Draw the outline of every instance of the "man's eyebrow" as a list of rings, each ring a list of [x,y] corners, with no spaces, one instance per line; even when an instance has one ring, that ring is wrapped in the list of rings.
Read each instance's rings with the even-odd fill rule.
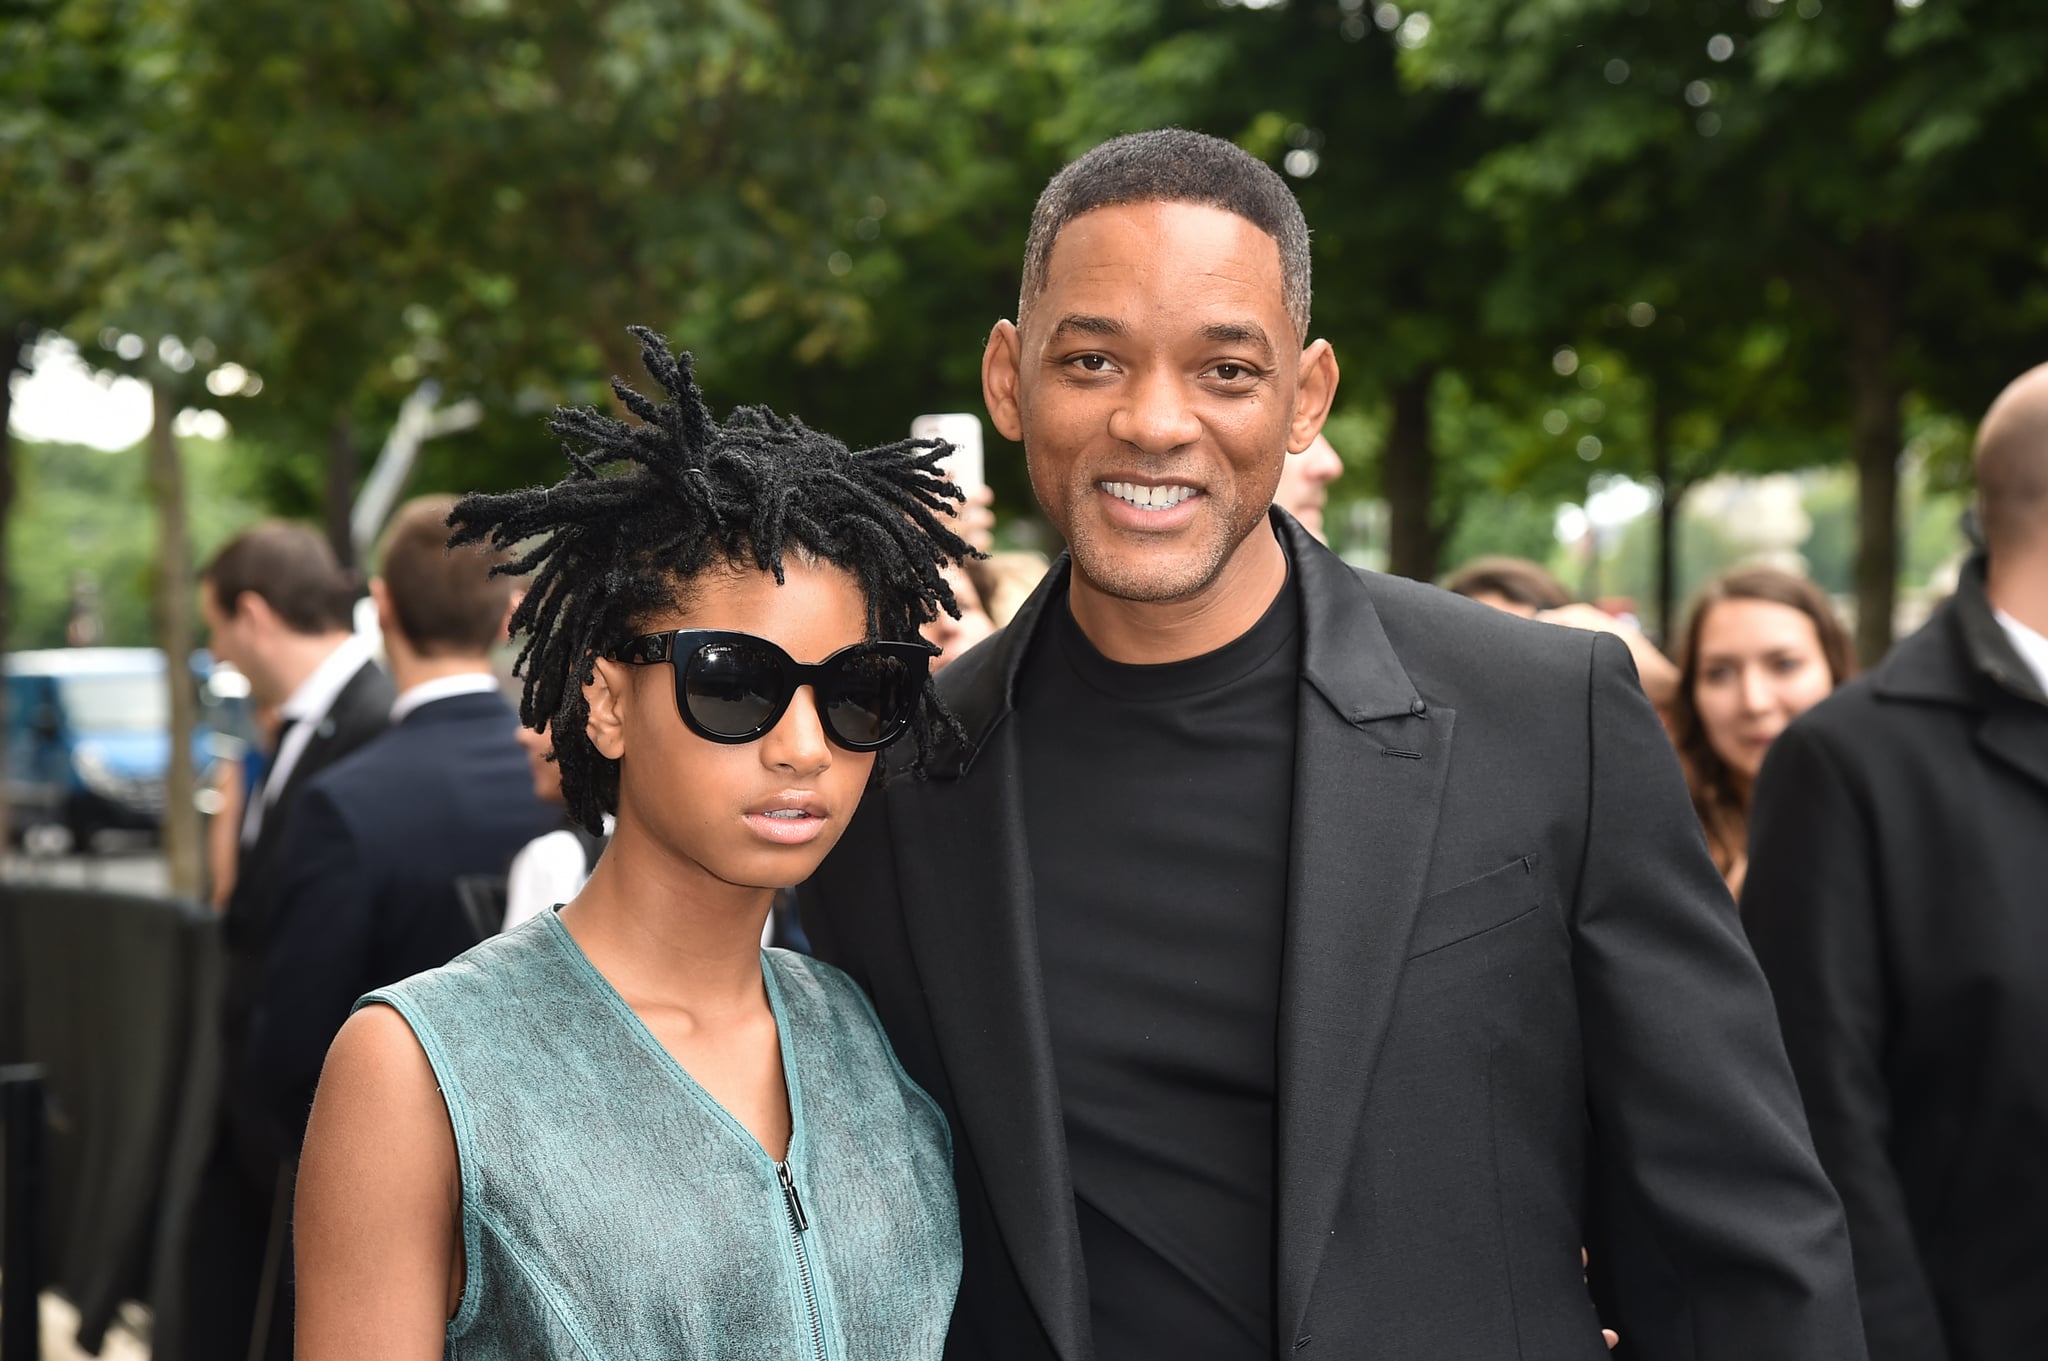
[[[1260,349],[1269,359],[1274,353],[1274,349],[1266,332],[1255,322],[1235,322],[1231,323],[1213,323],[1202,328],[1203,340],[1220,344],[1245,344]]]
[[[1062,318],[1052,331],[1052,338],[1057,339],[1076,334],[1080,335],[1115,338],[1125,338],[1129,336],[1129,328],[1119,320],[1104,316],[1084,314],[1068,314]]]

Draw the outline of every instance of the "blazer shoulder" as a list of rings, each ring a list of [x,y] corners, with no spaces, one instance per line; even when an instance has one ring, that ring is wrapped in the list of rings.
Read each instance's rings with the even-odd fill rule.
[[[332,804],[343,820],[353,825],[409,817],[418,806],[438,803],[438,779],[426,778],[437,771],[441,745],[431,733],[401,731],[387,722],[309,778],[300,797],[323,799]]]
[[[1354,569],[1371,599],[1391,647],[1426,694],[1431,690],[1450,703],[1450,692],[1471,691],[1488,694],[1500,688],[1526,697],[1531,690],[1563,689],[1583,696],[1593,667],[1597,634],[1585,630],[1523,618],[1471,600],[1429,584],[1362,569]]]
[[[1844,771],[1882,768],[1899,754],[1928,742],[1951,743],[1971,722],[1976,711],[1953,704],[1933,703],[1888,693],[1882,669],[1855,677],[1794,720],[1780,740],[1787,737],[1820,750]]]

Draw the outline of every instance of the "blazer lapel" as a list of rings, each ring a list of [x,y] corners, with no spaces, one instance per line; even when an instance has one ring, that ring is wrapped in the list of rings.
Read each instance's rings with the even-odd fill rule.
[[[990,648],[991,657],[962,659],[965,686],[949,697],[973,736],[968,747],[937,763],[929,781],[902,780],[893,801],[891,822],[911,951],[928,995],[939,1045],[967,1141],[973,1147],[996,1220],[1026,1293],[1064,1361],[1088,1361],[1087,1293],[1044,997],[1018,767],[1017,724],[1007,721],[1010,686],[1043,600],[1065,577],[1058,564],[1040,591]]]
[[[1283,1355],[1297,1336],[1346,1183],[1376,1057],[1388,1025],[1431,858],[1451,740],[1454,711],[1426,703],[1398,663],[1362,580],[1289,521],[1282,526],[1302,575],[1304,633],[1287,915],[1279,1017],[1278,1324]]]

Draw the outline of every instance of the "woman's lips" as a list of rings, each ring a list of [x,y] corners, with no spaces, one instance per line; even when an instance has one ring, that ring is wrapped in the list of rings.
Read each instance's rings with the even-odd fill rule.
[[[780,809],[772,811],[757,811],[744,814],[744,820],[751,829],[765,840],[782,845],[800,845],[808,843],[821,834],[826,824],[826,818],[810,811],[798,809]]]

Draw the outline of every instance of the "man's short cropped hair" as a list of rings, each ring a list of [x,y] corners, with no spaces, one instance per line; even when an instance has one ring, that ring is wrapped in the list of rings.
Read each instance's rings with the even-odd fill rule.
[[[1487,556],[1471,560],[1452,572],[1444,581],[1444,589],[1461,596],[1496,595],[1513,603],[1538,611],[1560,608],[1572,602],[1570,594],[1552,574],[1535,562],[1508,556]]]
[[[509,561],[511,554],[473,544],[450,549],[448,520],[459,498],[436,494],[408,501],[394,516],[385,534],[380,574],[398,630],[414,651],[426,657],[486,655],[504,635],[515,586],[507,576],[492,574],[492,569]]]
[[[1284,303],[1299,343],[1306,343],[1310,321],[1311,276],[1309,230],[1295,196],[1275,170],[1230,142],[1193,131],[1171,128],[1122,136],[1099,145],[1062,169],[1043,190],[1033,211],[1025,250],[1018,316],[1020,326],[1046,284],[1050,257],[1059,233],[1075,218],[1100,208],[1155,202],[1198,204],[1228,211],[1257,226],[1274,240],[1280,252]]]
[[[266,520],[231,537],[202,570],[200,578],[211,587],[216,605],[225,616],[235,616],[246,593],[260,597],[288,628],[301,635],[314,636],[350,631],[356,594],[354,577],[343,567],[324,535],[309,526],[282,520]]]

